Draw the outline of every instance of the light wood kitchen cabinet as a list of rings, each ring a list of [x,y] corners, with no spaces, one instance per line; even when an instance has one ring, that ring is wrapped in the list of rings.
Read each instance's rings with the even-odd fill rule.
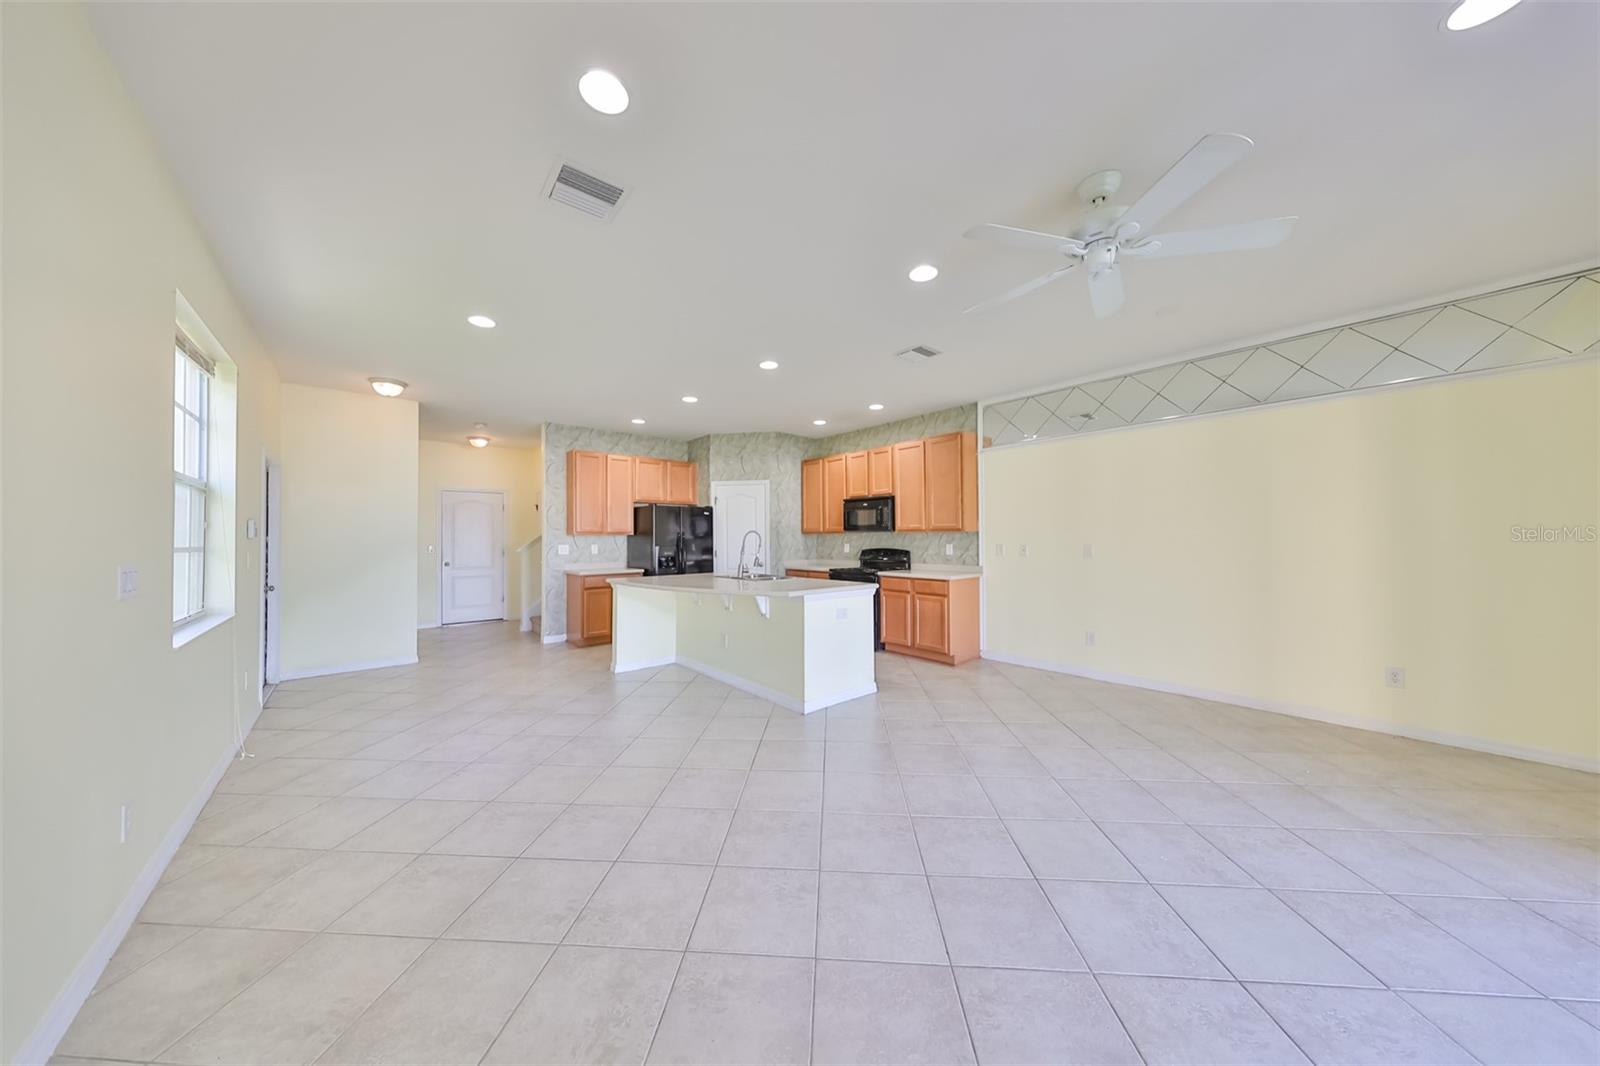
[[[894,491],[893,458],[891,445],[870,450],[867,454],[867,494],[875,496],[892,495]]]
[[[976,434],[957,432],[927,439],[925,443],[926,529],[938,531],[975,530],[977,525]]]
[[[924,580],[882,576],[879,582],[882,601],[882,636],[886,650],[955,665],[978,656],[978,579]]]
[[[597,535],[606,533],[606,501],[607,457],[604,452],[568,451],[567,456],[567,533],[583,535]]]
[[[670,461],[667,465],[666,501],[670,503],[692,505],[696,503],[696,464],[680,461]]]
[[[810,459],[802,462],[801,487],[802,502],[801,513],[801,533],[815,534],[823,532],[823,518],[825,511],[823,499],[823,459]]]
[[[633,484],[635,476],[635,457],[623,455],[607,454],[606,458],[606,475],[605,496],[606,502],[605,533],[627,535],[633,533]]]
[[[635,462],[635,470],[632,490],[634,502],[666,502],[668,497],[668,460],[650,457],[636,457]]]
[[[842,454],[823,459],[823,505],[824,509],[822,527],[823,533],[842,533],[844,529],[843,520],[843,504],[846,494],[847,471],[846,456]]]
[[[790,568],[785,571],[785,576],[791,578],[804,578],[825,580],[829,579],[829,572],[822,570],[814,570],[796,569]]]
[[[845,454],[845,498],[854,498],[869,495],[869,474],[868,453],[863,451]]]
[[[881,626],[880,638],[888,650],[901,650],[910,646],[913,641],[913,595],[909,581],[881,578],[879,593],[880,598]]]
[[[621,574],[583,574],[567,573],[567,642],[579,646],[610,643],[612,638],[613,592],[608,580]]]
[[[926,498],[925,441],[918,440],[897,443],[893,447],[893,474],[895,502],[895,526],[897,531],[924,531],[928,529]]]

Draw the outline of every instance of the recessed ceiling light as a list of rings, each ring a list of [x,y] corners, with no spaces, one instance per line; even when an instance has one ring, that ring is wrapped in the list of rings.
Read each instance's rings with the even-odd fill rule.
[[[604,114],[611,115],[620,114],[628,107],[629,97],[626,89],[615,75],[603,69],[591,69],[581,77],[578,84],[580,95],[589,106]]]
[[[699,397],[692,395],[686,395],[681,397],[682,403],[690,404],[699,403]]]
[[[407,383],[396,379],[374,377],[368,379],[371,386],[376,393],[381,396],[391,398],[400,396],[407,387]]]
[[[769,359],[761,361],[758,365],[759,369],[767,371],[775,370],[779,367],[779,363],[774,360]]]
[[[631,423],[635,425],[642,425],[646,424],[646,420],[642,418],[631,418]]]
[[[930,264],[919,264],[911,269],[908,276],[913,283],[926,283],[936,278],[939,273],[938,269]]]
[[[880,403],[872,403],[867,406],[870,411],[880,411],[884,409],[884,404]]]
[[[1445,21],[1445,27],[1454,32],[1473,28],[1483,24],[1503,14],[1518,4],[1521,0],[1462,0]]]
[[[494,328],[496,324],[495,320],[486,315],[478,314],[468,316],[467,321],[474,326],[485,329],[489,329]]]
[[[815,426],[823,426],[827,424],[827,420],[823,419],[814,419],[812,423]]]

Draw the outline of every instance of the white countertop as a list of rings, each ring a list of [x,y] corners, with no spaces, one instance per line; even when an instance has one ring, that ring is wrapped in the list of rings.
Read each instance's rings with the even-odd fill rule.
[[[957,580],[982,577],[982,572],[980,567],[942,566],[934,564],[919,564],[908,570],[883,572],[884,576],[931,580]],[[784,562],[784,569],[813,570],[823,571],[836,568],[856,568],[860,562],[851,560],[797,560]]]
[[[851,568],[859,566],[859,562],[855,560],[839,560],[809,559],[788,561],[784,562],[784,569],[817,570],[824,571],[835,568]]]
[[[786,598],[825,595],[869,595],[876,592],[876,586],[868,583],[840,582],[823,579],[788,578],[766,581],[751,581],[711,574],[690,574],[647,577],[619,577],[610,582],[613,586],[685,593],[706,593],[724,595],[761,596]]]
[[[569,574],[580,575],[620,574],[629,575],[642,575],[644,570],[637,568],[630,568],[620,565],[589,564],[573,566],[562,568],[562,572]]]

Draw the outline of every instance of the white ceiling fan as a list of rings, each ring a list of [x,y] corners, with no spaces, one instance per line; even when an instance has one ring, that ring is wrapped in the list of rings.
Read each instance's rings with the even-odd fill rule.
[[[1121,186],[1122,174],[1114,170],[1096,172],[1078,186],[1077,196],[1089,209],[1075,235],[1057,235],[995,224],[980,224],[966,231],[965,237],[1032,251],[1049,251],[1068,258],[1067,264],[966,309],[966,313],[984,310],[1042,288],[1068,274],[1081,263],[1087,267],[1090,299],[1096,317],[1105,317],[1115,312],[1125,300],[1119,262],[1125,256],[1161,258],[1273,247],[1288,237],[1297,215],[1212,228],[1148,235],[1154,226],[1244,156],[1254,145],[1248,137],[1227,132],[1205,135],[1129,208],[1114,207],[1108,202]]]

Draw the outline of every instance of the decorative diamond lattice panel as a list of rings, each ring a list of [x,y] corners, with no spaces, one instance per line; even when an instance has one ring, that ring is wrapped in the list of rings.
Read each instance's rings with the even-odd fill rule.
[[[982,405],[983,447],[996,447],[1376,387],[1414,380],[1561,360],[1600,351],[1600,275],[1599,271],[1537,282],[1473,298],[1083,384],[1057,388],[1033,396]]]

